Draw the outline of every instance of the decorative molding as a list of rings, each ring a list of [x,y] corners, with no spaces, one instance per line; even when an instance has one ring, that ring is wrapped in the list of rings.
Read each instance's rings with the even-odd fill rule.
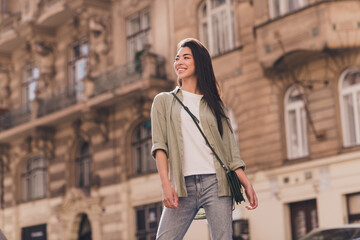
[[[0,144],[0,160],[4,165],[7,171],[10,171],[10,145],[6,144]]]

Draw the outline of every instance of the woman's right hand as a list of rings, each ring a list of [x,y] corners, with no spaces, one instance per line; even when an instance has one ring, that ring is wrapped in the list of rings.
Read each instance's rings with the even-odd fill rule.
[[[170,208],[176,209],[178,206],[178,197],[173,187],[169,183],[162,187],[163,191],[163,203],[165,207]]]

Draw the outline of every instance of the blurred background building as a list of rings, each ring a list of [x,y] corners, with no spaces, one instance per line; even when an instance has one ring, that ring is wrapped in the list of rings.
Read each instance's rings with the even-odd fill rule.
[[[258,194],[259,206],[256,211],[246,211],[243,206],[237,206],[233,213],[234,240],[295,240],[314,228],[360,222],[360,2],[356,0],[93,0],[0,0],[0,227],[9,240],[47,239],[52,240],[147,240],[154,239],[161,212],[161,188],[155,164],[149,154],[151,143],[150,109],[153,97],[159,92],[173,89],[177,79],[172,69],[177,42],[186,37],[198,38],[206,44],[212,55],[215,72],[222,89],[223,99],[230,112],[230,116],[242,156],[247,164],[247,172]],[[194,221],[186,236],[187,240],[210,239],[206,220]]]

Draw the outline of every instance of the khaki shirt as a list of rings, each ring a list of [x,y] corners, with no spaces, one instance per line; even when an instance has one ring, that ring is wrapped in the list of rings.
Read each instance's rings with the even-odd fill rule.
[[[183,148],[183,138],[181,130],[181,126],[180,111],[182,107],[178,101],[172,96],[171,92],[164,92],[155,96],[152,106],[151,112],[152,132],[152,144],[151,154],[155,160],[155,151],[161,149],[168,155],[169,178],[171,183],[179,197],[187,197],[185,182],[182,170]],[[235,170],[240,167],[245,169],[245,165],[240,155],[234,136],[225,119],[221,120],[224,127],[222,138],[217,128],[217,122],[215,117],[204,98],[200,100],[200,108],[199,112],[201,125],[206,136],[210,144],[214,149],[220,158],[231,170]],[[213,157],[218,184],[218,196],[231,196],[231,194],[224,169],[220,165],[214,154]],[[176,93],[180,100],[184,99],[180,87],[176,87],[172,92]]]

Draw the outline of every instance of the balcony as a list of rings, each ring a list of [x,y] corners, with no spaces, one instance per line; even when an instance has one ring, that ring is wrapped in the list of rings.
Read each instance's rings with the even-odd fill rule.
[[[310,54],[320,53],[325,49],[329,49],[333,50],[340,49],[348,49],[360,47],[360,42],[357,37],[360,33],[360,6],[357,0],[340,1],[332,0],[317,0],[304,7],[295,11],[267,21],[254,27],[254,32],[256,39],[258,58],[265,70],[273,68],[281,57],[287,55],[291,55],[292,64],[296,64],[296,61]]]
[[[24,38],[19,36],[18,30],[18,26],[20,25],[21,18],[21,14],[19,13],[15,13],[17,14],[11,14],[1,21],[0,26],[0,52],[7,53],[11,52],[12,51],[21,45],[25,40]]]
[[[126,99],[133,97],[140,96],[148,91],[160,91],[167,90],[173,86],[173,82],[166,79],[165,68],[165,59],[153,53],[145,52],[140,62],[136,63],[127,64],[123,66],[117,67],[112,70],[98,76],[93,79],[85,78],[84,83],[85,92],[79,95],[73,88],[68,87],[43,99],[34,100],[31,105],[32,111],[23,108],[6,111],[7,110],[0,111],[0,142],[8,140],[27,133],[36,127],[55,125],[62,122],[74,120],[79,117],[84,109],[96,109],[109,106],[115,103],[119,103]]]
[[[43,0],[42,4],[39,5],[39,15],[35,23],[39,26],[49,28],[54,28],[58,27],[62,25],[69,19],[75,16],[79,15],[77,10],[79,10],[87,4],[97,6],[96,3],[98,2],[102,4],[98,6],[104,7],[107,3],[110,7],[111,0],[91,0],[93,1],[87,0]]]
[[[136,62],[132,62],[122,66],[114,68],[114,69],[101,75],[94,79],[94,90],[92,96],[96,96],[101,94],[105,92],[114,91],[118,88],[121,92],[125,88],[138,88],[139,84],[143,86],[152,79],[166,79],[165,68],[165,59],[157,55],[149,53],[145,53],[142,57],[141,61]]]

